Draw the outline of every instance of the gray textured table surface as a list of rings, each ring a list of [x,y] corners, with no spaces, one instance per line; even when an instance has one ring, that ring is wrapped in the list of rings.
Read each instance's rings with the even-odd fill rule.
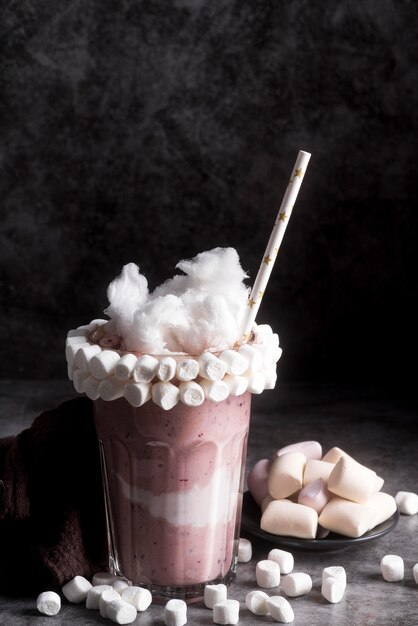
[[[399,490],[418,491],[418,464],[415,407],[400,397],[391,397],[389,392],[322,385],[290,385],[277,388],[277,411],[265,412],[260,402],[255,401],[249,442],[248,467],[257,459],[270,455],[277,447],[302,439],[318,439],[325,449],[334,445],[340,446],[363,463],[370,466],[386,479],[384,490],[393,495]],[[418,516],[402,516],[395,530],[379,540],[337,553],[320,554],[294,551],[295,570],[309,573],[314,581],[310,595],[292,599],[296,625],[383,626],[416,626],[418,622],[418,588],[412,576],[412,567],[418,560]],[[0,436],[16,433],[27,426],[40,411],[74,395],[70,383],[8,382],[0,382]],[[64,602],[61,612],[54,618],[42,616],[35,609],[35,598],[12,599],[0,596],[0,625],[17,626],[25,624],[57,626],[69,623],[82,626],[110,623],[96,613]],[[247,564],[240,564],[236,582],[230,587],[229,596],[241,602],[240,624],[252,626],[273,623],[272,618],[256,617],[247,610],[244,603],[246,593],[255,588],[254,573],[256,561],[266,557],[273,544],[253,539],[253,560]],[[329,565],[342,565],[347,569],[348,586],[341,604],[328,604],[319,593],[322,568]],[[379,560],[387,553],[399,554],[405,561],[405,580],[399,583],[384,583],[379,571]],[[199,604],[188,608],[188,624],[205,626],[213,623],[210,611]],[[162,625],[162,606],[151,606],[147,613],[139,614],[135,625]],[[280,592],[272,589],[269,595]]]

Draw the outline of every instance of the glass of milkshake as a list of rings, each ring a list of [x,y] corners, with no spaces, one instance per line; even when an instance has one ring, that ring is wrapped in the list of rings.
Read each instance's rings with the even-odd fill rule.
[[[68,333],[66,354],[70,376],[77,391],[88,395],[94,402],[94,417],[100,446],[109,542],[109,569],[150,590],[156,598],[182,598],[188,601],[202,599],[205,584],[232,581],[236,569],[244,474],[252,394],[275,387],[276,365],[281,353],[277,337],[267,325],[254,325],[250,335],[242,338],[241,323],[248,301],[248,291],[243,282],[245,277],[235,250],[218,248],[177,264],[184,274],[176,276],[149,294],[145,279],[133,264],[124,267],[121,275],[107,289],[110,305],[106,312],[110,320],[97,320]]]

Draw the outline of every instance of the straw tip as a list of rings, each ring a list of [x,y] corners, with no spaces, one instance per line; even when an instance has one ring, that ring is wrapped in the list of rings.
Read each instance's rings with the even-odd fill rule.
[[[299,155],[302,156],[310,158],[311,157],[311,153],[304,150],[299,150]]]

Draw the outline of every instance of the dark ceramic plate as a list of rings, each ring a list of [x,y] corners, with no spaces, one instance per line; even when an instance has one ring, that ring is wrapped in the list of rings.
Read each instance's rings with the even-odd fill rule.
[[[248,533],[259,538],[266,540],[277,545],[300,550],[324,552],[334,552],[344,550],[365,543],[375,540],[385,535],[394,529],[399,519],[399,512],[398,510],[387,520],[358,538],[352,538],[334,533],[329,533],[325,539],[303,539],[276,535],[263,531],[260,527],[260,508],[252,497],[249,491],[245,491],[243,498],[242,529]]]

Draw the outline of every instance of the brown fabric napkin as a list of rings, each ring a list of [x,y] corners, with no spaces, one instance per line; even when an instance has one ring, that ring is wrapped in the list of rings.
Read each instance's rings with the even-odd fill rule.
[[[17,436],[0,439],[0,593],[17,594],[33,593],[48,589],[56,589],[76,575],[89,576],[106,567],[106,537],[98,445],[93,421],[92,402],[86,398],[77,398],[41,414],[30,427]]]

